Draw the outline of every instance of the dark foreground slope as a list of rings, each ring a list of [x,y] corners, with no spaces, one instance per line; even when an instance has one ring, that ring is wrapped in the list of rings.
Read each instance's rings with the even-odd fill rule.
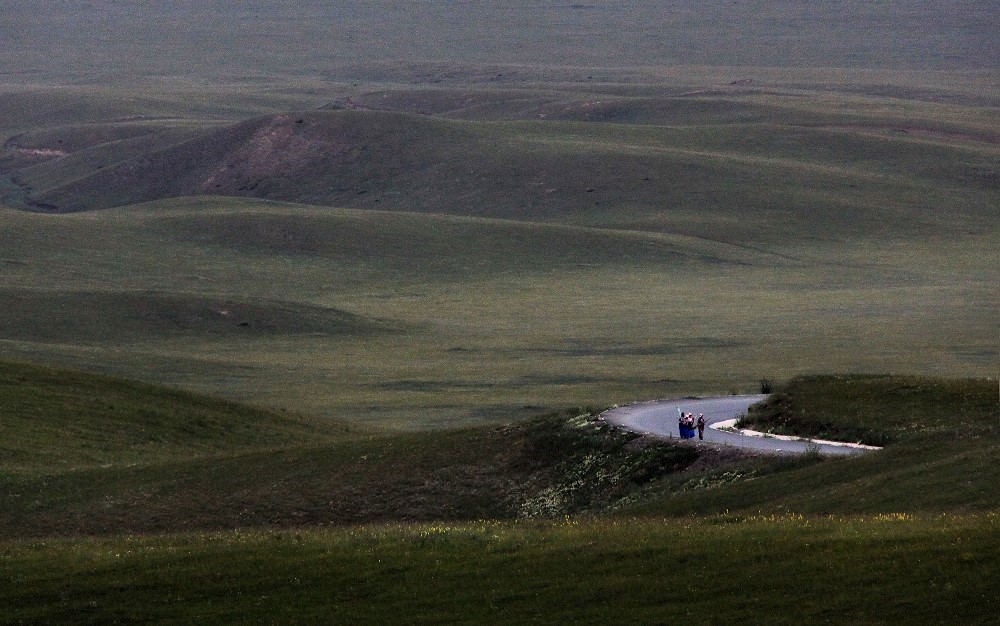
[[[352,623],[523,623],[527,620],[582,623],[691,621],[773,623],[991,623],[999,607],[993,590],[1000,544],[996,474],[983,460],[995,458],[998,432],[994,382],[820,377],[796,381],[784,392],[795,408],[831,407],[843,396],[847,406],[875,391],[886,394],[884,429],[898,439],[884,451],[856,459],[798,462],[729,458],[699,447],[667,447],[600,430],[578,410],[501,428],[470,429],[427,436],[375,437],[131,383],[29,366],[4,365],[3,399],[16,418],[3,421],[7,443],[87,465],[78,471],[29,460],[2,468],[0,563],[6,582],[0,589],[4,621],[25,622],[348,621]],[[238,419],[283,446],[248,452],[245,437],[210,426]],[[944,444],[936,456],[929,445],[942,439],[944,406],[953,406],[962,426],[961,448]],[[562,517],[567,513],[629,503],[646,510],[646,517]],[[147,447],[136,461],[130,429],[138,424],[163,442],[163,455]],[[126,405],[128,418],[117,417],[111,408],[139,396],[149,405]],[[555,517],[558,521],[498,521],[516,514]],[[32,432],[61,426],[61,436],[30,439]],[[99,466],[94,464],[82,441],[105,451]],[[848,421],[853,410],[829,414],[832,422]],[[352,510],[351,518],[330,517],[337,510]],[[336,529],[315,525],[367,522]],[[189,445],[198,458],[184,458]]]
[[[3,459],[0,463],[0,538],[253,528],[302,527],[393,521],[463,520],[489,518],[550,517],[606,508],[653,479],[688,467],[701,455],[695,450],[638,441],[634,435],[612,432],[581,408],[507,426],[390,436],[353,431],[338,423],[295,417],[145,385],[74,372],[3,363],[0,385],[4,427]]]
[[[928,393],[916,397],[918,412],[903,418],[891,398],[909,389],[913,379],[873,379],[889,400],[870,399],[888,415],[883,429],[900,437],[881,452],[845,460],[767,458],[709,446],[673,446],[610,430],[587,409],[574,409],[508,425],[389,436],[347,430],[343,425],[262,411],[152,387],[60,370],[4,365],[5,447],[0,525],[4,538],[240,528],[281,528],[400,521],[542,518],[616,510],[676,515],[730,512],[912,514],[995,511],[999,505],[994,487],[1000,476],[990,462],[997,452],[996,399],[988,397],[989,381],[920,381]],[[845,395],[836,379],[820,378],[796,383],[795,390],[831,401]],[[963,418],[960,435],[943,437],[941,412],[958,400]],[[851,386],[872,385],[872,379],[851,379]],[[920,426],[918,434],[907,434],[911,420]]]
[[[0,587],[0,597],[10,621],[97,623],[141,620],[160,623],[223,622],[340,622],[356,624],[523,624],[529,622],[591,624],[733,623],[800,624],[855,623],[877,624],[994,623],[999,604],[993,585],[1000,572],[995,555],[1000,548],[1000,520],[995,513],[975,516],[884,516],[862,519],[802,519],[793,515],[775,517],[527,524],[477,523],[370,527],[342,530],[228,533],[0,544],[0,562],[11,582]]]

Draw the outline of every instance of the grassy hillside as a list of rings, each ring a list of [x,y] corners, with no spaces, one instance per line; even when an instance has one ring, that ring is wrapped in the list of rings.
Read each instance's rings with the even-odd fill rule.
[[[194,337],[206,340],[251,341],[257,338],[281,335],[317,337],[361,337],[392,333],[396,329],[390,324],[325,307],[297,305],[293,303],[186,294],[145,292],[52,292],[17,290],[3,294],[6,303],[4,319],[0,323],[0,337],[29,337],[41,343],[75,343],[108,347],[115,344],[131,344],[156,338],[163,340]]]
[[[992,583],[1000,572],[994,555],[1000,547],[997,515],[932,517],[888,515],[871,518],[804,519],[794,516],[667,521],[660,520],[516,525],[481,522],[465,524],[365,527],[349,531],[253,532],[0,544],[0,561],[11,582],[0,587],[0,597],[11,620],[99,622],[134,620],[180,623],[195,621],[344,621],[354,623],[524,623],[528,621],[604,624],[623,620],[645,624],[669,622],[803,624],[838,622],[882,624],[992,623],[999,607]]]
[[[1000,451],[1000,402],[996,380],[947,380],[892,376],[829,376],[796,378],[751,414],[745,422],[757,428],[807,435],[854,436],[887,445],[885,451],[847,460],[833,460],[789,473],[761,477],[720,475],[705,481],[712,489],[685,493],[683,484],[667,482],[660,486],[661,496],[648,499],[628,511],[677,515],[716,513],[723,511],[750,513],[857,514],[868,515],[893,511],[909,513],[976,511],[996,511],[998,504],[996,485],[1000,482],[1000,471],[994,461]]]
[[[346,425],[241,405],[146,384],[68,370],[5,362],[0,363],[0,400],[3,436],[0,448],[3,458],[0,466],[6,477],[125,467],[167,461],[185,461],[201,457],[254,449],[328,442],[348,436]]]
[[[967,123],[952,123],[960,109],[920,107],[894,115],[848,115],[788,107],[781,97],[771,96],[759,103],[739,94],[687,100],[642,125],[620,125],[634,103],[607,103],[622,110],[583,125],[557,122],[505,123],[455,122],[381,112],[348,111],[295,113],[252,120],[183,140],[173,128],[155,137],[73,152],[72,157],[35,165],[16,174],[16,179],[31,188],[30,205],[48,211],[80,211],[173,197],[208,194],[254,197],[311,204],[496,217],[683,233],[746,242],[768,236],[767,224],[785,221],[789,238],[910,237],[937,231],[954,232],[956,219],[965,227],[981,228],[996,197],[997,132],[981,109],[971,109]],[[54,134],[49,141],[14,139],[8,150],[62,150]],[[737,214],[741,219],[738,230],[725,224]]]
[[[637,2],[569,3],[339,2],[61,3],[9,0],[0,13],[0,604],[0,622],[241,621],[644,623],[992,623],[996,617],[998,441],[996,310],[1000,310],[1000,172],[995,9],[989,2],[772,3]],[[667,445],[606,428],[590,408],[637,399],[756,390],[760,378],[792,381],[748,418],[759,428],[861,439],[887,447],[855,459],[761,457],[704,445]],[[828,371],[861,372],[850,377],[802,376]]]
[[[607,429],[591,409],[576,408],[507,425],[387,436],[345,429],[344,425],[267,412],[129,382],[64,371],[6,364],[3,481],[5,495],[0,512],[4,538],[133,533],[236,528],[338,526],[371,522],[533,518],[607,513],[683,516],[727,513],[882,514],[984,513],[997,510],[995,458],[1000,419],[992,381],[920,380],[924,394],[904,400],[918,411],[901,410],[899,398],[909,395],[914,378],[819,377],[795,382],[796,396],[812,397],[840,409],[827,418],[835,423],[852,414],[848,390],[868,387],[870,404],[898,425],[899,437],[883,451],[852,459],[770,458],[712,446],[670,445]],[[942,416],[958,400],[964,423],[956,438],[942,435],[955,418]]]
[[[876,243],[804,241],[781,247],[768,240],[746,246],[688,236],[454,217],[294,206],[205,197],[67,217],[1,212],[0,245],[5,281],[0,341],[5,354],[172,384],[258,404],[409,429],[509,419],[570,405],[610,403],[667,395],[754,390],[760,376],[781,377],[827,368],[877,372],[897,368],[934,375],[987,376],[996,353],[994,326],[997,232]]]
[[[747,426],[778,433],[791,431],[818,438],[830,437],[841,440],[866,439],[879,445],[896,440],[909,441],[921,439],[976,439],[995,433],[1000,424],[1000,397],[989,380],[972,383],[968,381],[942,381],[917,377],[887,376],[875,377],[849,376],[845,377],[805,377],[795,379],[780,388],[767,402],[756,407],[743,421]]]
[[[53,216],[0,211],[0,269],[3,279],[0,355],[125,375],[265,405],[412,430],[510,419],[564,406],[670,395],[753,390],[759,377],[783,378],[814,371],[903,372],[950,376],[993,376],[998,273],[996,76],[989,69],[956,71],[734,67],[596,68],[534,64],[510,66],[418,61],[354,63],[333,75],[237,73],[218,81],[164,74],[125,84],[89,80],[4,84],[0,196],[9,207],[71,210],[122,205],[112,211]]]
[[[989,586],[997,574],[997,439],[1000,427],[995,381],[932,380],[909,377],[812,377],[793,380],[764,412],[812,415],[817,409],[830,424],[850,424],[860,408],[881,416],[881,430],[893,438],[886,450],[851,459],[766,459],[703,446],[666,445],[608,430],[577,409],[505,426],[385,437],[138,384],[62,370],[7,364],[3,365],[4,453],[0,467],[0,563],[10,583],[0,587],[7,618],[17,621],[140,619],[162,621],[267,619],[276,620],[341,619],[364,622],[518,622],[530,619],[603,623],[623,613],[641,624],[677,618],[805,623],[844,619],[877,623],[925,623],[960,618],[970,623],[990,623],[998,606]],[[561,522],[499,521],[517,517],[557,517]],[[611,508],[630,513],[610,518],[590,515]],[[954,441],[943,437],[959,425]]]
[[[384,520],[413,521],[552,517],[607,508],[642,485],[718,454],[668,446],[610,430],[585,409],[572,409],[512,425],[391,436],[377,435],[337,423],[257,409],[143,384],[69,371],[6,363],[0,369],[3,440],[0,467],[0,539],[33,537],[269,527],[344,525]]]

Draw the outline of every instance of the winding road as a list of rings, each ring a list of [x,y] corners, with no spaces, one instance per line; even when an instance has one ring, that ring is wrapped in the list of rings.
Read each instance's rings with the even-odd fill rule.
[[[721,430],[746,413],[749,406],[766,398],[766,394],[649,401],[617,407],[604,412],[601,417],[608,423],[633,432],[663,438],[679,438],[678,411],[697,414],[704,413],[708,426],[704,434],[704,443],[718,444],[778,454],[801,454],[816,448],[821,454],[844,456],[860,454],[877,448],[842,443],[745,434],[731,430]],[[702,443],[696,437],[692,441]]]

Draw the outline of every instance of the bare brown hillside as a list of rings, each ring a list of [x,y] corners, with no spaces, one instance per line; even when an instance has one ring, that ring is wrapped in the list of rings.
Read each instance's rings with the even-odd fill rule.
[[[409,143],[404,134],[411,132],[410,124],[391,114],[380,115],[374,120],[347,113],[312,113],[300,115],[278,115],[246,121],[100,169],[71,183],[31,198],[36,206],[59,212],[67,212],[103,208],[169,197],[209,194],[260,197],[282,200],[301,200],[306,198],[323,203],[363,191],[357,187],[366,177],[368,155],[390,149],[400,166]],[[407,165],[419,165],[418,155],[409,155]]]
[[[77,212],[187,196],[208,195],[246,197],[315,205],[571,223],[718,237],[718,217],[728,224],[738,215],[740,237],[757,238],[767,223],[793,224],[823,236],[843,237],[892,231],[894,236],[923,235],[941,220],[927,194],[956,189],[971,199],[954,208],[980,220],[988,215],[988,197],[995,187],[987,149],[981,143],[951,139],[960,129],[943,126],[929,139],[909,133],[873,130],[842,130],[839,116],[715,99],[670,97],[656,102],[640,99],[549,102],[529,120],[469,121],[400,112],[350,108],[270,115],[218,127],[108,142],[39,164],[20,174],[29,207],[52,212]],[[883,208],[905,197],[920,198],[891,222],[884,219]],[[58,149],[58,145],[40,140],[7,148]]]

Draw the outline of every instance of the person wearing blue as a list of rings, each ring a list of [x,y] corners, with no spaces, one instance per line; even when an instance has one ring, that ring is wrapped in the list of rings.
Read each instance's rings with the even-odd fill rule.
[[[680,416],[678,424],[679,433],[681,438],[686,439],[693,438],[695,433],[695,426],[694,415],[690,413],[684,413],[679,411]]]

